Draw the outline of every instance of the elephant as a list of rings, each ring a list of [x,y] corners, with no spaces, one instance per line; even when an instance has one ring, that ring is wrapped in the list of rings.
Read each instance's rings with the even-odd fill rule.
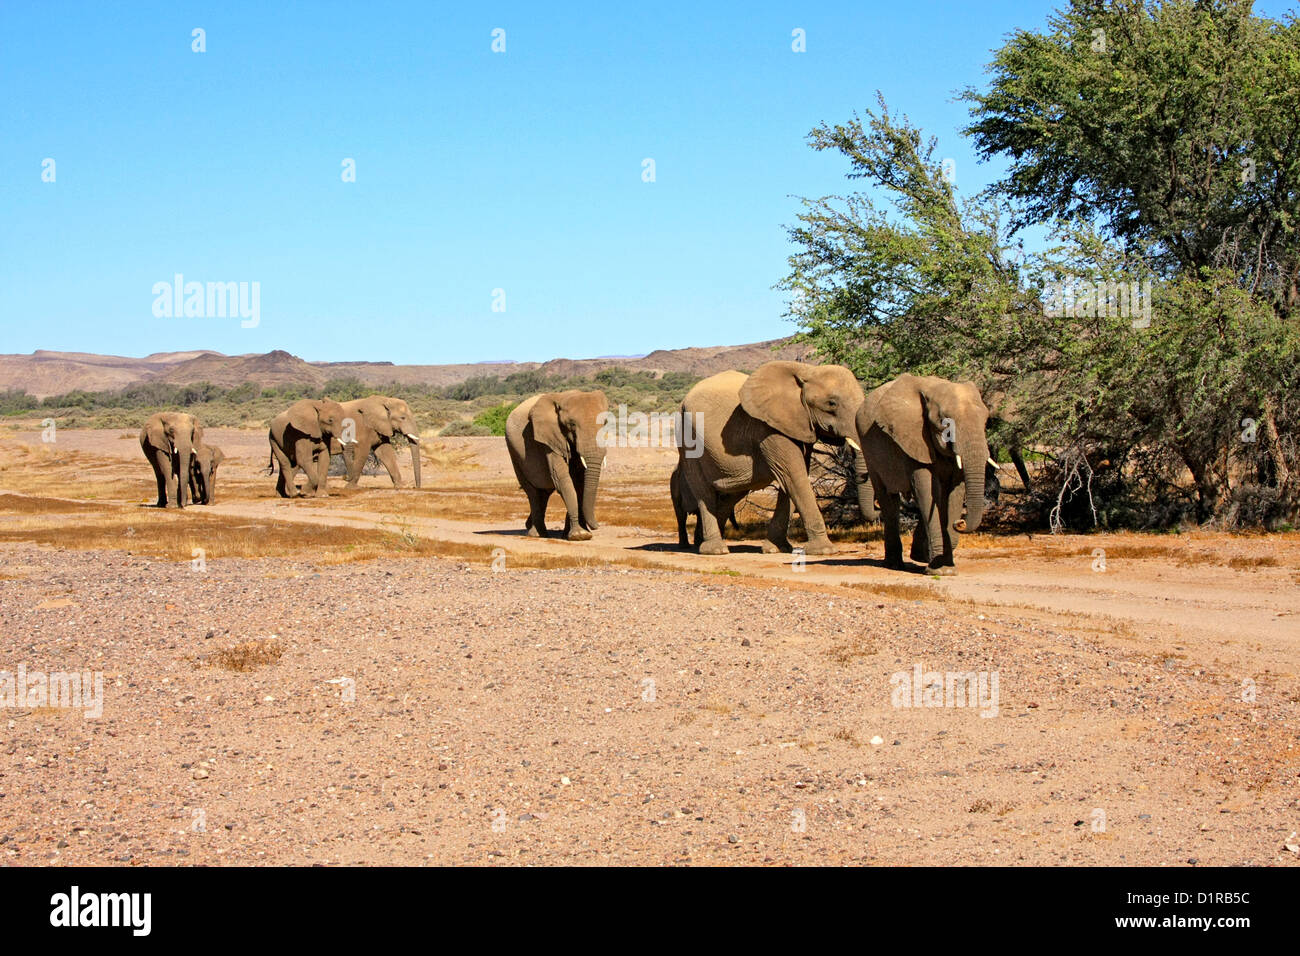
[[[395,487],[405,487],[392,441],[396,434],[403,434],[411,444],[412,471],[416,488],[421,487],[421,463],[418,434],[408,403],[401,399],[375,395],[341,404],[345,413],[344,436],[353,440],[345,442],[337,440],[331,441],[331,454],[343,454],[347,467],[347,487],[356,488],[365,464],[372,453],[384,465]]]
[[[596,498],[606,450],[596,437],[609,407],[603,391],[568,391],[542,394],[525,400],[509,414],[506,424],[506,442],[515,473],[528,498],[530,509],[525,528],[529,536],[545,536],[545,512],[551,493],[558,491],[566,508],[564,535],[569,540],[588,540],[598,527],[596,519]]]
[[[331,445],[334,440],[341,440],[344,420],[347,416],[342,405],[328,398],[318,400],[302,399],[272,419],[267,435],[272,452],[267,474],[273,473],[277,460],[281,468],[276,490],[282,498],[300,497],[295,481],[297,471],[300,467],[307,475],[309,489],[314,496],[328,497],[327,482]]]
[[[904,495],[914,498],[921,516],[913,536],[910,559],[925,564],[933,574],[955,574],[953,554],[960,533],[978,530],[984,514],[986,469],[991,460],[986,438],[988,411],[975,384],[905,374],[871,391],[857,414],[857,429],[870,480],[870,490],[879,506],[885,531],[885,561],[890,569],[904,568],[899,526],[900,501]],[[963,498],[966,514],[962,519]]]
[[[686,527],[688,517],[694,515],[696,519],[694,539],[694,546],[698,547],[701,543],[703,535],[703,526],[699,519],[698,507],[692,503],[688,503],[679,462],[670,476],[670,489],[677,521],[679,541],[679,547],[686,550],[692,546],[687,534]],[[720,521],[720,528],[724,533],[728,522],[739,532],[740,526],[735,516],[735,502],[727,510],[726,516]]]
[[[219,447],[205,444],[192,451],[193,461],[190,478],[191,499],[194,503],[208,505],[215,502],[215,477],[217,468],[226,458]]]
[[[750,375],[735,371],[722,372],[700,381],[687,393],[681,405],[683,429],[698,421],[703,441],[698,457],[690,457],[679,435],[679,463],[686,513],[697,510],[704,533],[698,553],[716,555],[729,553],[721,534],[721,523],[742,497],[775,481],[778,487],[777,501],[763,547],[764,552],[791,551],[787,535],[791,502],[801,514],[808,537],[805,554],[826,554],[833,551],[809,478],[809,461],[815,441],[857,448],[855,417],[865,395],[850,369],[837,365],[817,365],[788,361],[765,362]],[[679,512],[679,533],[685,523]]]
[[[163,508],[173,505],[184,509],[191,480],[193,450],[202,446],[202,426],[194,416],[179,411],[153,414],[142,428],[139,439],[142,450],[152,467],[156,478],[158,498],[156,507]]]

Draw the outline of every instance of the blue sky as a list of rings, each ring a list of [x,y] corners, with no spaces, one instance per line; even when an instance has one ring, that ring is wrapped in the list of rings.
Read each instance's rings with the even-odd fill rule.
[[[967,117],[954,92],[980,82],[991,52],[1014,27],[1042,27],[1054,2],[771,3],[523,4],[374,3],[66,4],[5,0],[0,18],[0,353],[53,349],[128,354],[206,348],[234,354],[284,349],[310,360],[364,360],[424,363],[633,354],[664,348],[757,341],[793,332],[777,283],[790,250],[783,227],[796,219],[797,196],[846,191],[843,160],[808,149],[807,132],[874,103],[875,91],[940,140],[940,155],[954,157],[961,191],[982,187],[998,170],[978,165],[957,132]],[[188,281],[260,282],[260,323],[252,329],[229,317],[157,317],[153,287],[179,273]],[[791,51],[793,29],[805,30],[807,52]],[[505,29],[505,53],[491,51],[493,29]],[[206,53],[191,51],[195,27],[205,30]],[[356,182],[341,181],[344,158],[355,160]],[[55,160],[55,182],[41,181],[45,158]],[[641,181],[645,158],[655,162],[655,183]],[[504,289],[505,312],[493,312],[495,289]],[[1268,3],[1257,12],[1279,14],[1287,5]]]

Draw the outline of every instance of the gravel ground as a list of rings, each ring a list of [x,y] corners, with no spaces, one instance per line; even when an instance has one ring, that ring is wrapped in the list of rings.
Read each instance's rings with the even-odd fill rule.
[[[0,670],[103,672],[102,716],[52,707],[0,707],[0,852],[9,864],[560,864],[790,863],[1295,864],[1300,812],[1297,676],[1265,670],[1255,676],[1256,700],[1244,701],[1242,675],[1151,643],[1147,654],[1102,633],[1051,627],[1011,610],[908,600],[702,574],[613,569],[507,570],[500,573],[446,559],[385,560],[318,568],[304,561],[208,560],[206,571],[120,552],[66,551],[9,544],[0,548]],[[997,716],[963,706],[895,707],[891,674],[927,671],[997,674]],[[266,659],[241,672],[219,666],[223,652],[255,640]]]

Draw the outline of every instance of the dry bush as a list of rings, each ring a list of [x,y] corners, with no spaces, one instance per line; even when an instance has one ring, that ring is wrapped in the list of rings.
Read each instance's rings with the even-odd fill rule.
[[[275,664],[282,658],[285,649],[282,643],[273,637],[242,642],[227,648],[219,649],[200,661],[204,666],[215,667],[238,672],[249,672],[261,666]]]

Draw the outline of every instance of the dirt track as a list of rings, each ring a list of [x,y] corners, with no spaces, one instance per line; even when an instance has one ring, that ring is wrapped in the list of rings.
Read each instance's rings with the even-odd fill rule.
[[[426,451],[426,488],[399,492],[370,477],[363,492],[281,503],[264,476],[265,436],[216,430],[209,437],[228,452],[216,506],[164,514],[138,505],[152,497],[152,479],[131,434],[62,431],[53,449],[31,434],[0,437],[0,492],[18,492],[0,512],[0,620],[10,668],[103,670],[104,716],[47,708],[0,710],[10,732],[0,757],[0,833],[9,862],[491,862],[1290,863],[1300,824],[1299,536],[970,537],[958,551],[959,575],[948,580],[884,570],[879,541],[852,542],[796,571],[791,555],[761,555],[755,542],[733,542],[733,555],[713,559],[677,552],[666,490],[670,453],[613,449],[602,493],[602,530],[587,544],[522,537],[522,504],[499,440],[450,440]],[[217,520],[253,533],[269,523],[384,531],[454,556],[323,564],[307,552],[260,560],[210,551],[203,574],[191,571],[188,547],[168,559],[113,549],[59,551],[20,542],[31,529],[56,527],[73,543],[85,516],[131,524],[116,547],[137,551],[159,527],[200,529]],[[891,675],[934,670],[997,674],[997,717],[964,707],[893,707]],[[277,659],[238,672],[212,665],[222,650],[273,634]],[[568,567],[527,567],[549,557]]]

